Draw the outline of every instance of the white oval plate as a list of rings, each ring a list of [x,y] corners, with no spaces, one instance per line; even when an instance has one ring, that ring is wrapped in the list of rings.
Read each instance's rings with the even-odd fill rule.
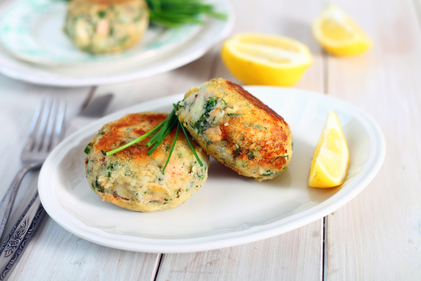
[[[261,182],[240,176],[216,161],[211,161],[208,180],[203,187],[184,204],[174,209],[149,213],[138,213],[120,208],[110,203],[101,201],[91,190],[85,176],[84,167],[84,148],[103,124],[119,118],[128,113],[144,111],[170,111],[173,103],[182,99],[183,95],[176,95],[133,106],[109,115],[78,131],[65,140],[50,154],[42,168],[39,180],[39,192],[42,203],[49,215],[61,226],[77,236],[97,244],[130,251],[173,253],[203,251],[238,245],[272,237],[302,226],[318,219],[334,211],[349,201],[368,185],[382,165],[385,154],[385,142],[382,132],[373,120],[366,114],[353,106],[335,98],[312,92],[284,88],[251,86],[245,88],[281,115],[291,127],[294,143],[292,160],[286,172],[273,180]],[[307,177],[314,148],[317,142],[329,110],[334,110],[338,116],[348,143],[350,154],[350,165],[346,181],[341,187],[330,189],[318,189],[307,187]]]
[[[217,11],[224,13],[228,15],[228,19],[225,21],[212,18],[207,18],[205,22],[200,28],[199,32],[182,44],[180,44],[156,55],[139,60],[129,58],[100,63],[84,63],[73,65],[69,64],[54,66],[35,64],[24,61],[17,58],[8,51],[5,47],[0,44],[0,73],[15,79],[35,84],[54,86],[69,87],[87,86],[119,83],[152,76],[161,73],[180,67],[197,59],[203,55],[211,48],[227,36],[230,32],[233,26],[234,20],[234,12],[229,2],[222,0],[212,0],[207,2],[214,4]],[[0,19],[10,5],[3,4],[0,7]]]
[[[63,30],[67,8],[67,2],[63,0],[22,0],[15,3],[4,12],[0,22],[0,42],[7,50],[18,58],[35,63],[50,65],[56,65],[98,63],[112,62],[118,60],[129,59],[139,61],[143,59],[151,57],[169,50],[178,46],[186,42],[199,32],[201,28],[201,24],[188,24],[176,29],[168,29],[156,26],[150,26],[141,41],[134,47],[120,53],[112,54],[95,55],[84,52],[75,47],[70,40],[65,34]]]

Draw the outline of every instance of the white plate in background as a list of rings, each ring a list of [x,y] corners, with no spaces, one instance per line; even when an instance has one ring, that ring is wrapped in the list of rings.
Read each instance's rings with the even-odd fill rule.
[[[139,62],[143,59],[149,58],[170,50],[186,42],[197,34],[203,25],[197,24],[187,24],[175,29],[169,29],[153,25],[149,27],[145,35],[137,45],[120,53],[95,55],[84,52],[75,47],[71,41],[63,31],[68,2],[61,0],[20,0],[9,7],[2,15],[0,22],[0,43],[12,54],[19,58],[30,62],[52,66],[57,65],[71,65],[80,64],[113,62],[126,59],[135,60]]]
[[[193,61],[204,55],[208,50],[223,39],[228,36],[233,26],[234,20],[234,12],[229,2],[222,0],[213,0],[208,3],[212,3],[217,11],[228,15],[228,19],[225,21],[212,18],[207,18],[205,22],[201,27],[200,31],[187,41],[180,45],[158,54],[149,58],[145,58],[139,61],[127,59],[116,60],[99,64],[89,64],[67,65],[52,66],[30,63],[19,59],[14,56],[4,47],[0,45],[0,73],[15,79],[35,84],[66,87],[88,86],[119,83],[152,76],[161,73],[175,69]],[[6,3],[0,6],[0,17],[8,7]]]
[[[90,188],[85,176],[84,165],[84,149],[103,124],[117,119],[128,113],[144,111],[171,111],[172,104],[182,99],[183,95],[172,96],[133,106],[105,117],[75,133],[65,140],[50,154],[42,168],[39,179],[39,192],[42,203],[49,215],[61,226],[77,236],[97,244],[130,251],[173,253],[203,251],[233,246],[256,241],[278,235],[317,220],[334,211],[352,199],[369,184],[382,165],[385,155],[385,143],[383,135],[376,123],[365,113],[353,106],[335,98],[313,92],[284,88],[251,86],[244,88],[282,115],[291,128],[294,142],[292,160],[287,170],[276,179],[260,182],[241,176],[214,160],[210,164],[209,177],[205,185],[184,204],[173,209],[149,213],[140,213],[127,210],[101,200]],[[350,165],[346,181],[341,187],[328,189],[316,189],[307,186],[307,178],[313,153],[329,110],[335,110],[342,125],[350,153]]]

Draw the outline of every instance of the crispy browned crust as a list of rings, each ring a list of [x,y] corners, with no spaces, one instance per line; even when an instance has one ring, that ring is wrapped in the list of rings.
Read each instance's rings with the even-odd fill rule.
[[[287,158],[277,157],[280,155],[288,154],[288,149],[290,146],[290,142],[288,142],[288,135],[290,130],[289,126],[282,117],[257,98],[251,94],[242,87],[228,80],[222,79],[215,79],[220,83],[221,87],[234,94],[239,95],[252,104],[250,111],[241,117],[235,117],[230,119],[229,126],[221,126],[223,139],[227,140],[230,144],[231,155],[235,158],[247,161],[251,164],[278,170],[282,169],[285,165],[289,162]],[[244,126],[249,122],[252,124],[263,124],[267,129],[264,133],[260,129]],[[258,155],[254,159],[250,159],[250,150],[257,149],[255,148],[260,147]],[[243,169],[236,167],[230,167],[237,172],[241,174]],[[237,145],[247,148],[237,151]]]
[[[234,92],[238,93],[255,106],[260,109],[273,118],[278,120],[282,122],[285,122],[283,118],[269,107],[258,99],[243,88],[243,87],[228,80],[224,80],[225,84],[227,85],[227,89]]]
[[[85,159],[87,179],[93,191],[102,199],[116,205],[133,211],[148,212],[173,208],[182,204],[203,185],[207,178],[207,168],[209,164],[209,159],[202,149],[194,142],[191,142],[203,165],[200,167],[183,133],[179,132],[175,143],[176,126],[150,155],[146,154],[152,149],[144,145],[150,140],[151,136],[114,154],[106,156],[106,153],[119,147],[135,139],[158,126],[169,116],[165,113],[144,112],[127,115],[115,121],[105,124],[87,146],[87,158]],[[170,149],[174,142],[173,155],[169,159]],[[165,173],[161,168],[166,166]]]
[[[209,96],[209,93],[222,100],[236,113],[225,118],[218,126],[201,133],[191,126],[186,127],[195,139],[210,156],[242,175],[262,180],[273,178],[284,171],[290,162],[292,155],[292,134],[289,126],[282,117],[239,85],[224,79],[219,78],[210,80],[199,87],[192,88],[184,97],[197,99],[200,95]],[[192,114],[186,113],[186,119],[191,118]],[[193,120],[180,120],[192,124]],[[216,135],[210,131],[217,131]]]
[[[289,155],[290,142],[288,142],[288,135],[285,130],[285,128],[289,129],[285,123],[280,124],[273,121],[266,120],[268,130],[262,133],[254,128],[244,126],[243,122],[247,122],[242,120],[239,118],[235,118],[229,126],[222,126],[221,128],[223,139],[228,140],[229,145],[229,149],[233,158],[242,160],[248,162],[250,167],[257,165],[266,168],[264,169],[280,170],[289,162],[288,158],[278,157],[281,155]],[[241,168],[229,166],[234,170],[243,175]],[[239,145],[241,150],[237,150]],[[251,150],[255,153],[250,154]],[[235,136],[241,136],[238,138]]]
[[[149,113],[133,114],[127,115],[120,119],[106,125],[104,129],[107,133],[104,134],[95,145],[96,150],[107,152],[117,148],[126,144],[125,139],[130,136],[130,138],[139,137],[157,126],[167,118],[169,114],[163,113]],[[152,137],[147,137],[147,138],[115,154],[120,159],[130,159],[133,161],[149,161],[150,156],[146,155],[149,149],[144,146],[150,139]],[[171,145],[175,136],[175,127],[163,141],[161,146],[152,153],[152,157],[157,157],[164,152],[162,147],[166,145]],[[130,134],[126,129],[131,127],[135,127]],[[183,135],[179,134],[179,138],[183,139]]]

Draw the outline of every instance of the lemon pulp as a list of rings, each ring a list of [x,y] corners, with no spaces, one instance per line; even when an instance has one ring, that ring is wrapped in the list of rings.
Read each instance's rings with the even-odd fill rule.
[[[221,57],[228,70],[237,78],[246,84],[260,85],[289,86],[296,84],[302,77],[308,67],[312,65],[313,59],[307,47],[303,44],[290,38],[278,36],[248,33],[244,33],[233,36],[225,41],[221,50]]]
[[[368,50],[372,47],[372,42],[368,36],[364,32],[344,11],[334,4],[328,4],[312,23],[312,33],[318,43],[328,52],[334,55],[341,56],[349,56],[361,54]]]

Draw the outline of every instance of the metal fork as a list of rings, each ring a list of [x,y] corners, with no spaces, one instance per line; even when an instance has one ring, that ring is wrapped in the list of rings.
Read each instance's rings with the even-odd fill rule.
[[[49,153],[64,137],[64,126],[66,106],[66,102],[51,98],[44,101],[35,114],[31,123],[29,136],[21,155],[21,160],[26,166],[21,169],[17,174],[3,199],[0,204],[0,240],[10,215],[16,196],[18,190],[23,178],[27,172],[33,169],[38,169],[41,167]]]

